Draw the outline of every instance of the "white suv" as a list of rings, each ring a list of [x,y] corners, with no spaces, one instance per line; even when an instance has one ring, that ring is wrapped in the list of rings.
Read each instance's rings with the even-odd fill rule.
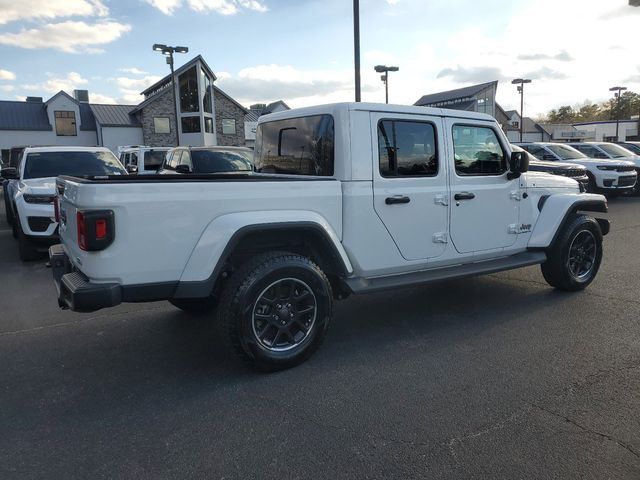
[[[29,147],[24,150],[19,166],[2,169],[2,177],[8,180],[16,180],[16,186],[12,193],[8,206],[15,220],[13,224],[13,232],[19,243],[19,252],[21,260],[25,261],[35,259],[39,246],[47,246],[57,240],[57,224],[54,217],[55,178],[60,175],[89,176],[126,174],[125,170],[110,150],[102,147]]]
[[[164,162],[167,152],[173,147],[159,147],[136,146],[120,149],[119,158],[128,173],[137,174],[155,174]]]
[[[521,147],[539,159],[547,161],[559,161],[579,164],[584,166],[588,169],[589,183],[587,190],[592,193],[601,191],[606,195],[613,196],[620,193],[633,191],[637,178],[636,168],[633,162],[620,159],[598,158],[594,156],[588,156],[569,145],[560,143],[530,142],[532,143],[516,143]]]

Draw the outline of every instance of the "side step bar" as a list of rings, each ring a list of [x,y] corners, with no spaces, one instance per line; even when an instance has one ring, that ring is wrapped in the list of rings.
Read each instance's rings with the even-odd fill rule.
[[[545,253],[540,251],[529,251],[497,259],[434,269],[389,276],[368,278],[349,278],[344,281],[353,293],[367,293],[395,288],[415,286],[440,281],[474,276],[508,270],[543,263],[547,258]]]

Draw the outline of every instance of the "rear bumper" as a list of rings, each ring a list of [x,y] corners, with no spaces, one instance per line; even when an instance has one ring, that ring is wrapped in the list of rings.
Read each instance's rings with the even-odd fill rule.
[[[60,243],[49,248],[49,255],[54,282],[58,297],[58,303],[61,308],[81,312],[92,312],[104,308],[116,306],[122,302],[122,288],[120,284],[114,283],[92,283],[79,271],[75,270],[63,249]]]

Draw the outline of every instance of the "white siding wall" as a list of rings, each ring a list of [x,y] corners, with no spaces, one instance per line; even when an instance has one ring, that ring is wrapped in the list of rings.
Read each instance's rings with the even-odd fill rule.
[[[67,136],[61,137],[56,135],[54,131],[22,131],[2,130],[0,133],[0,148],[4,149],[16,146],[26,145],[41,146],[47,145],[72,146],[94,146],[98,145],[97,135],[95,131],[82,131],[78,130],[78,136]]]
[[[143,145],[143,132],[142,127],[102,127],[102,146],[109,148],[115,154],[117,154],[117,147],[125,145]]]

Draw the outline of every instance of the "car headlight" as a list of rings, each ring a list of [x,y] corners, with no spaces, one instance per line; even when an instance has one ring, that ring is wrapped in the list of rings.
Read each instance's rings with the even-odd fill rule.
[[[598,165],[597,167],[599,170],[614,171],[617,169],[617,166],[602,165]]]
[[[53,195],[46,195],[28,194],[24,194],[23,197],[25,202],[35,204],[52,204],[54,200]]]

